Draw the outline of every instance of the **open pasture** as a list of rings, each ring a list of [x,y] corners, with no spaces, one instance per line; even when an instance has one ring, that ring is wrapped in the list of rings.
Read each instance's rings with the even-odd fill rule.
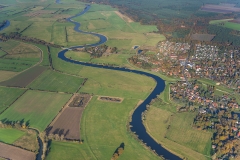
[[[93,96],[92,100],[90,101],[88,105],[85,109],[81,122],[81,137],[84,141],[84,143],[88,145],[97,159],[106,159],[110,158],[116,149],[121,143],[125,143],[125,148],[124,152],[119,159],[123,159],[150,160],[158,159],[160,158],[145,148],[135,139],[132,136],[127,130],[126,126],[128,122],[129,113],[135,108],[139,101],[138,99],[125,98],[122,103],[111,103],[97,100],[98,96]]]
[[[15,87],[21,87],[23,88],[27,86],[28,85],[43,72],[47,69],[46,67],[42,66],[36,66],[34,67],[33,67],[19,74],[8,80],[1,82],[0,81],[0,85],[4,86]]]
[[[157,107],[153,106],[151,106],[147,113],[146,118],[145,122],[144,120],[144,126],[145,124],[148,133],[158,142],[169,150],[183,158],[184,157],[188,159],[195,160],[206,160],[207,158],[202,154],[182,144],[177,141],[172,141],[165,137],[168,135],[168,130],[169,124],[171,128],[171,126],[172,120],[175,114],[165,109],[161,106]],[[185,137],[186,140],[190,137]],[[169,106],[168,107],[172,107],[172,104]],[[178,132],[178,130],[175,131]]]
[[[75,160],[83,159],[90,160],[95,160],[94,156],[89,147],[86,143],[81,144],[81,145],[77,143],[68,142],[52,141],[50,147],[51,147],[51,151],[49,153],[46,158],[46,160],[53,160],[51,159],[64,160],[68,159]]]
[[[4,143],[0,143],[0,157],[5,157],[9,159],[26,160],[35,160],[36,155],[35,154],[35,153],[21,149],[20,148],[5,144]]]
[[[231,29],[236,30],[238,30],[239,32],[240,28],[240,22],[239,24],[240,20],[238,23],[238,20],[230,19],[224,19],[220,20],[213,20],[209,22],[209,24],[216,25]]]
[[[194,119],[196,115],[195,113],[178,113],[173,116],[173,117],[169,128],[166,134],[166,137],[169,139],[198,152],[205,155],[210,155],[211,141],[212,133],[210,132],[206,132],[197,130],[191,127]]]
[[[0,113],[2,112],[8,107],[19,97],[26,91],[25,89],[11,88],[4,87],[0,87]]]
[[[41,53],[39,49],[34,46],[33,45],[17,41],[12,40],[8,40],[10,41],[0,43],[1,50],[2,49],[5,53],[5,55],[0,58],[0,63],[1,61],[0,68],[2,70],[13,71],[17,72],[18,71],[22,71],[32,66],[37,63],[40,59],[40,57]]]
[[[18,139],[26,134],[25,132],[15,129],[11,128],[0,128],[0,142],[9,143],[7,144],[12,144]]]
[[[0,70],[0,76],[1,74],[0,81],[0,82],[4,81],[12,77],[17,74],[17,72],[7,71]]]
[[[84,80],[85,79],[74,76],[69,75],[49,70],[46,70],[45,72],[41,74],[38,78],[31,83],[28,87],[32,89],[43,90],[47,91],[62,92],[73,93],[77,91],[77,90],[81,85]]]
[[[4,112],[0,115],[0,120],[1,120],[5,119],[11,121],[24,120],[24,122],[29,123],[31,127],[39,129],[42,132],[58,113],[59,111],[69,99],[71,95],[67,94],[52,93],[46,92],[33,91],[29,90]]]

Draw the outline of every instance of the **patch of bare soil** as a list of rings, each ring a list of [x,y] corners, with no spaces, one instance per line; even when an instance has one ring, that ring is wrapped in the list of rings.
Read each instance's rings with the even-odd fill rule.
[[[117,97],[113,97],[103,96],[99,96],[98,99],[99,100],[111,102],[120,103],[123,101],[123,98]]]
[[[69,140],[80,140],[80,123],[82,114],[84,110],[91,98],[91,96],[87,94],[75,94],[66,105],[64,108],[55,119],[49,126],[46,130],[47,135],[52,134],[57,134],[60,136],[64,136],[64,139]]]
[[[21,149],[20,148],[9,145],[2,143],[0,143],[0,157],[3,157],[7,159],[18,160],[35,160],[36,156],[35,153]]]
[[[118,11],[115,11],[116,14],[125,21],[130,23],[135,21],[133,21],[133,20],[126,15],[123,14]]]

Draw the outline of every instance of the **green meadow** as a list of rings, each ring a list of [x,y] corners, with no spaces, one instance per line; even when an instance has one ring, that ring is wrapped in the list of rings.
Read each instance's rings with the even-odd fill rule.
[[[81,85],[83,81],[83,79],[78,77],[60,73],[54,71],[48,70],[45,71],[45,72],[41,74],[38,78],[31,83],[28,87],[32,89],[42,90],[49,91],[62,92],[73,93],[77,91],[77,90]]]
[[[47,92],[33,91],[29,90],[4,112],[0,115],[0,120],[6,119],[10,121],[18,121],[24,120],[24,122],[29,123],[30,127],[36,128],[40,131],[43,131],[58,113],[59,111],[69,99],[71,96],[70,94],[66,94],[54,93]]]
[[[239,32],[240,28],[240,24],[239,23],[229,22],[234,19],[223,19],[221,20],[213,20],[209,22],[209,24],[222,26],[223,27],[235,30],[238,30]]]
[[[0,142],[9,143],[7,144],[12,144],[18,139],[26,134],[25,132],[15,129],[11,128],[0,128]]]

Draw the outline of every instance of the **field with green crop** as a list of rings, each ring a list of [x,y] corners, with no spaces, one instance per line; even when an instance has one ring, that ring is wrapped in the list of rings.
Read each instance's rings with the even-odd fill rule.
[[[149,33],[152,32],[157,31],[159,30],[155,27],[157,26],[145,25],[141,25],[140,23],[132,22],[128,22],[124,21],[121,17],[116,14],[115,9],[113,9],[109,6],[103,6],[95,4],[91,6],[91,8],[89,12],[88,12],[84,15],[80,17],[74,18],[74,20],[75,20],[82,23],[81,29],[85,31],[95,32],[100,33],[107,36],[108,37],[108,41],[106,44],[113,47],[117,47],[123,49],[129,49],[134,45],[139,45],[154,46],[160,41],[165,40],[165,37],[163,35],[154,33]]]
[[[0,70],[12,71],[19,72],[17,71],[22,71],[32,66],[38,62],[40,61],[40,50],[34,46],[29,44],[17,41],[12,40],[8,40],[10,41],[0,43],[0,47],[5,53],[5,55],[0,58]]]
[[[6,143],[11,144],[15,142],[15,141],[27,133],[24,132],[16,129],[8,128],[0,128],[0,141]]]
[[[25,92],[25,89],[11,88],[4,87],[0,87],[0,113],[3,111],[11,104],[20,96]]]
[[[70,58],[70,57],[75,60],[82,61],[86,62],[99,63],[111,64],[119,66],[126,66],[126,68],[129,64],[127,59],[134,55],[132,54],[112,54],[108,56],[104,56],[97,58],[91,58],[91,55],[89,53],[83,52],[76,52],[70,51],[66,53],[66,56]]]
[[[209,142],[211,137],[209,133],[205,132],[198,131],[191,128],[190,127],[186,128],[186,126],[189,126],[192,122],[193,119],[189,119],[189,118],[183,120],[182,118],[175,117],[175,113],[173,113],[164,109],[157,107],[152,106],[148,112],[147,113],[146,119],[144,123],[146,127],[148,132],[155,140],[174,153],[178,155],[183,158],[184,157],[194,160],[203,159],[207,159],[204,155],[197,150],[196,152],[196,149],[200,147],[205,147],[210,150],[210,146],[206,147],[206,145],[210,145],[209,144],[207,140],[209,140]],[[172,132],[173,131],[175,135],[179,135],[179,137],[174,139],[169,139],[169,136],[171,136],[171,127],[179,125],[177,129],[172,128]],[[195,143],[194,146],[189,147],[188,145],[192,144]],[[186,146],[186,141],[190,141]],[[194,139],[192,136],[193,134],[195,137]],[[195,142],[200,141],[199,144]],[[170,124],[170,129],[168,129],[168,128]],[[187,114],[192,114],[190,113],[184,113]],[[190,131],[192,133],[189,135]],[[203,139],[203,143],[201,140]],[[179,115],[182,114],[181,112]],[[180,137],[183,136],[184,138]],[[184,143],[183,140],[185,140],[185,141]]]
[[[141,159],[147,160],[160,159],[151,152],[147,151],[140,143],[131,136],[127,130],[126,126],[128,119],[129,113],[137,104],[139,100],[135,99],[126,98],[122,103],[105,102],[97,100],[97,96],[94,96],[85,110],[81,122],[81,133],[84,144],[78,147],[70,143],[59,143],[53,142],[53,149],[50,153],[48,158],[51,159],[51,157],[57,156],[60,160],[65,158],[64,153],[70,149],[69,153],[73,153],[74,156],[78,151],[79,159],[88,158],[85,156],[91,157],[94,159],[111,159],[111,157],[114,152],[119,146],[122,142],[125,145],[123,154],[119,158],[119,160],[130,159],[143,160]],[[57,149],[63,150],[68,147],[70,147],[62,153]],[[58,149],[57,143],[60,147]],[[72,157],[73,159],[76,157]]]
[[[240,24],[239,23],[229,22],[233,19],[224,19],[220,20],[213,20],[209,22],[209,24],[216,25],[224,27],[235,30],[238,30],[239,32],[240,28]]]
[[[31,83],[28,87],[32,89],[42,90],[49,91],[62,92],[73,93],[77,91],[77,90],[81,85],[83,81],[83,79],[78,77],[65,74],[49,70],[46,70],[45,72],[41,74],[38,78]]]
[[[59,111],[69,99],[71,95],[69,94],[51,93],[47,92],[33,91],[29,90],[10,107],[4,112],[0,115],[0,120],[5,119],[9,120],[10,121],[24,120],[24,122],[29,123],[31,127],[37,128],[42,132],[58,113]]]

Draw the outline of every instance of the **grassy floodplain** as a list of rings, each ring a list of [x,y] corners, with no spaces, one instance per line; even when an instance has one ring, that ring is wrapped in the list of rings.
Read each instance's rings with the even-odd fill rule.
[[[141,144],[134,139],[126,129],[126,125],[128,120],[129,113],[137,104],[139,100],[135,99],[126,98],[122,103],[105,102],[97,100],[97,96],[94,96],[85,110],[81,122],[81,134],[84,141],[83,145],[75,144],[71,143],[57,142],[53,142],[51,146],[51,151],[49,154],[47,159],[51,159],[53,157],[58,157],[58,159],[64,159],[65,156],[64,153],[71,153],[70,159],[79,159],[75,157],[76,153],[83,159],[110,159],[112,155],[116,149],[121,143],[125,143],[125,149],[123,154],[119,158],[119,160],[130,159],[137,159],[135,160],[147,159],[145,160],[161,159],[155,155],[151,152],[146,150]],[[108,131],[106,134],[106,130]]]
[[[18,121],[24,120],[24,122],[26,122],[30,124],[30,126],[38,129],[42,132],[58,113],[59,111],[69,99],[71,95],[69,94],[50,93],[48,92],[33,91],[29,90],[10,107],[4,112],[0,115],[0,120],[4,120],[15,121],[20,120]]]
[[[0,128],[0,141],[5,143],[12,144],[18,139],[26,134],[25,132],[15,129],[11,128]]]
[[[113,47],[117,47],[123,49],[131,49],[132,46],[138,44],[138,45],[155,46],[159,41],[164,40],[166,38],[162,35],[154,33],[149,33],[151,32],[158,31],[156,27],[157,26],[145,25],[140,25],[140,23],[134,22],[127,22],[125,21],[115,13],[116,9],[114,9],[109,6],[93,4],[91,8],[89,9],[91,10],[82,16],[73,19],[81,23],[81,29],[85,31],[95,32],[100,33],[107,36],[108,37],[108,41],[106,44]]]
[[[83,79],[78,77],[60,73],[54,71],[48,70],[47,70],[39,76],[36,80],[31,83],[28,87],[33,89],[49,91],[61,92],[65,92],[72,93],[76,92],[78,88],[79,88],[83,81]]]

